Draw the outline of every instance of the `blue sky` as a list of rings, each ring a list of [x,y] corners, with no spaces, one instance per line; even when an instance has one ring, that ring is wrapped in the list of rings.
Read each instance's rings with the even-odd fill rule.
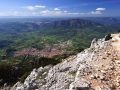
[[[0,16],[44,16],[49,17],[47,16],[56,17],[85,17],[83,16],[90,17],[103,17],[103,16],[107,17],[116,16],[120,16],[120,0],[0,0]]]

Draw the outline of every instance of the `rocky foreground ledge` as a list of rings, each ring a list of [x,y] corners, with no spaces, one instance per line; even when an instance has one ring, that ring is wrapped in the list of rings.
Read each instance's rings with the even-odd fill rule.
[[[120,90],[120,49],[119,51],[120,45],[120,39],[119,34],[113,34],[112,37],[112,39],[107,41],[104,41],[104,39],[100,39],[98,40],[94,39],[91,44],[91,47],[78,54],[74,56],[71,56],[63,61],[63,62],[55,66],[51,66],[51,65],[45,67],[41,67],[37,69],[34,69],[31,73],[25,80],[24,84],[17,82],[14,86],[9,89],[12,90]],[[5,89],[9,88],[7,86],[3,89],[7,88]]]

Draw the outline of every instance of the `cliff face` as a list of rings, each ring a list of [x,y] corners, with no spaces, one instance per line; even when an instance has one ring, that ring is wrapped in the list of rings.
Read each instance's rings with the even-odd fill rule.
[[[104,39],[100,39],[98,40],[94,39],[91,44],[91,47],[78,54],[74,56],[71,56],[59,64],[55,66],[51,66],[41,67],[37,69],[34,69],[31,73],[26,79],[23,85],[20,82],[16,83],[12,88],[11,86],[11,90],[120,90],[120,51],[119,49],[120,45],[120,41],[119,34],[114,34],[113,36],[112,34],[112,39],[108,41],[104,41]],[[9,88],[7,87],[6,87],[4,88]]]

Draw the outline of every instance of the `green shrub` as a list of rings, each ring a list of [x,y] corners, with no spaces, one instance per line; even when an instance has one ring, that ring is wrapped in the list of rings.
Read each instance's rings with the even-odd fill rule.
[[[49,65],[55,65],[61,62],[60,60],[57,60],[53,58],[41,57],[39,59],[39,65],[36,65],[35,68],[41,67],[42,66],[43,67]]]
[[[120,33],[120,30],[117,31]]]
[[[109,39],[113,39],[112,38],[110,33],[106,35],[105,40],[106,41],[111,40]]]
[[[80,52],[84,51],[84,48],[80,47],[79,48],[75,50],[78,52]]]
[[[27,72],[21,77],[20,82],[23,83],[24,83],[25,80],[30,73],[31,72]]]
[[[75,78],[77,71],[77,70],[73,71],[68,73],[73,75],[71,76],[74,76]]]

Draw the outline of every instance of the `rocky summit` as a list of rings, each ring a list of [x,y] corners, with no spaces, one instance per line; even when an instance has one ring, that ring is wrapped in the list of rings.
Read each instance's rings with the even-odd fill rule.
[[[60,63],[54,66],[48,65],[50,66],[40,67],[38,69],[34,69],[30,74],[25,80],[24,83],[17,82],[13,87],[4,86],[4,90],[6,89],[9,90],[120,90],[120,47],[120,34],[112,34],[112,39],[105,41],[105,39],[94,39],[91,44],[90,48],[86,49],[80,53],[76,54],[78,55],[71,56],[65,59]]]

